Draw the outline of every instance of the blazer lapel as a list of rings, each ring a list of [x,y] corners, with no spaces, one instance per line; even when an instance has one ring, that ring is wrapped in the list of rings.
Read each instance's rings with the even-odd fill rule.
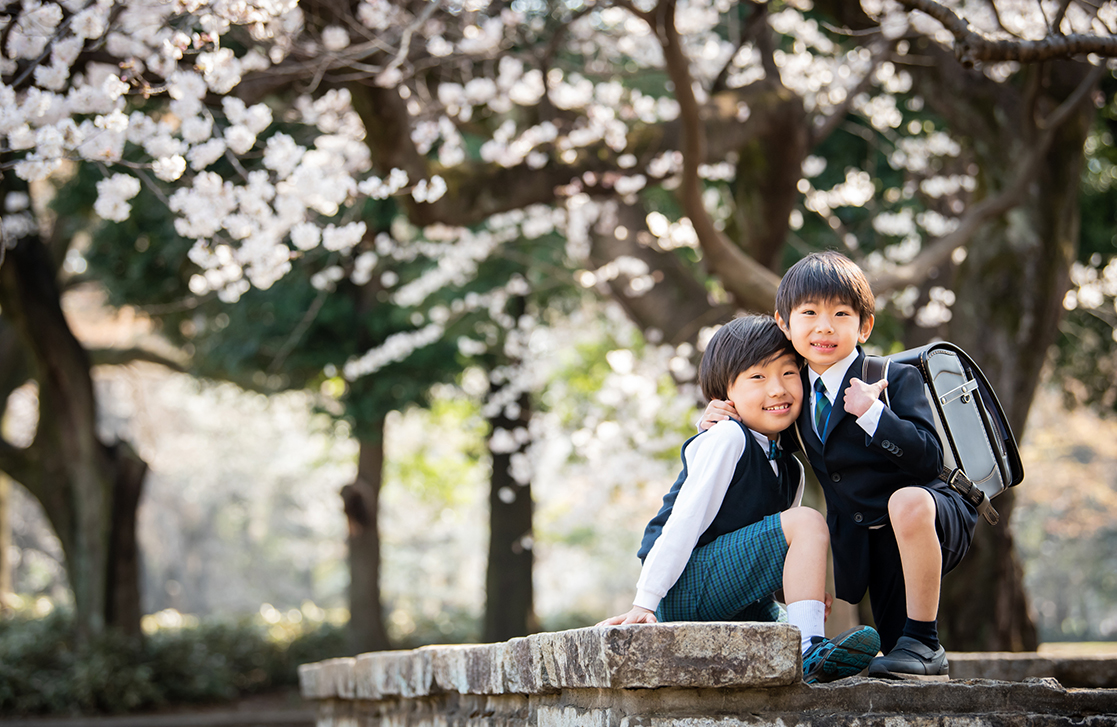
[[[864,353],[858,345],[858,356],[850,365],[843,379],[840,391],[831,393],[831,400],[832,408],[826,428],[825,439],[829,441],[830,436],[838,424],[847,414],[842,403],[845,391],[848,387],[852,378],[859,377],[863,367]]]

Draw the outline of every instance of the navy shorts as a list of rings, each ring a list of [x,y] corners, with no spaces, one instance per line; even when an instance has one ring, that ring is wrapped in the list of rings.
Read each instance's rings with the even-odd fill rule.
[[[686,567],[675,584],[661,601],[655,615],[659,622],[686,621],[716,621],[749,620],[774,621],[779,610],[770,596],[782,587],[783,568],[788,546],[782,528],[781,517],[779,513],[765,517],[762,521],[727,534],[693,551]]]
[[[978,516],[976,509],[969,505],[959,493],[927,487],[936,504],[936,532],[942,549],[942,571],[943,575],[954,569],[966,554],[972,542]]]

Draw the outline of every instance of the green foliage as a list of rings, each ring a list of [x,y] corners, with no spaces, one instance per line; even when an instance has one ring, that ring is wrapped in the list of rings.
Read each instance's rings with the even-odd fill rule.
[[[267,393],[318,387],[327,377],[322,371],[332,371],[398,332],[412,330],[411,311],[387,303],[374,284],[362,288],[343,280],[330,292],[317,290],[310,280],[318,270],[343,262],[321,248],[295,261],[293,270],[266,290],[252,287],[235,303],[222,302],[215,294],[196,296],[189,289],[190,278],[202,271],[187,257],[193,243],[177,235],[170,212],[149,188],[144,187],[133,204],[134,214],[125,222],[95,224],[89,215],[100,173],[85,165],[71,181],[60,188],[54,203],[71,234],[83,229],[91,233],[91,243],[85,255],[91,273],[105,284],[112,306],[134,305],[150,315],[166,339],[192,356],[191,373]],[[413,403],[425,403],[430,384],[450,380],[460,369],[455,345],[448,339],[420,349],[403,362],[390,365],[341,389],[342,412],[358,437],[378,431],[376,423],[388,412]],[[395,202],[368,200],[362,216],[374,231],[387,226],[395,212]],[[426,263],[420,262],[398,264],[393,270],[405,279]]]
[[[437,397],[432,400],[428,417],[432,432],[453,432],[453,440],[449,442],[442,438],[425,439],[415,448],[389,458],[386,464],[386,481],[399,483],[418,495],[426,502],[441,502],[449,506],[465,505],[471,493],[461,484],[475,479],[477,469],[488,456],[485,441],[488,430],[475,402],[469,399]]]
[[[194,627],[158,630],[139,643],[114,632],[102,636],[79,648],[73,640],[72,614],[58,609],[42,619],[20,615],[0,621],[0,714],[17,714],[127,712],[170,704],[221,701],[240,695],[297,684],[297,665],[347,654],[343,627],[327,623],[316,623],[306,627],[279,633],[259,622],[247,621],[206,623]]]

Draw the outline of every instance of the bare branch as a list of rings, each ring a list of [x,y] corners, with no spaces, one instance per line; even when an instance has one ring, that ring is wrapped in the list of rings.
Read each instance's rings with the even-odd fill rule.
[[[138,362],[155,363],[177,372],[185,372],[185,367],[183,363],[167,357],[151,350],[139,347],[130,348],[112,348],[88,349],[91,365],[125,365]]]
[[[987,38],[971,29],[969,23],[948,8],[933,0],[900,0],[901,4],[913,10],[919,10],[941,22],[955,37],[954,52],[959,61],[968,67],[977,62],[990,62],[1013,61],[1024,63],[1033,63],[1093,54],[1105,57],[1117,57],[1117,37],[1081,34],[1053,34],[1041,40],[995,40]]]
[[[1065,18],[1066,12],[1072,0],[1061,0],[1060,5],[1055,15],[1050,24],[1050,29],[1053,34],[1062,35],[1062,32],[1060,28],[1062,21]]]
[[[715,228],[703,204],[698,168],[706,158],[705,128],[694,92],[689,67],[674,21],[675,2],[666,0],[658,5],[653,28],[663,48],[667,71],[673,83],[682,125],[682,142],[683,166],[680,197],[684,210],[694,226],[710,272],[715,274],[741,307],[761,311],[772,310],[779,277],[743,252]]]
[[[926,280],[932,270],[944,264],[957,248],[967,245],[974,234],[984,223],[1020,204],[1054,138],[1055,132],[1086,99],[1105,71],[1103,67],[1095,67],[1083,80],[1071,95],[1050,115],[1036,124],[1044,132],[1020,165],[1013,184],[994,196],[986,198],[969,208],[954,231],[930,243],[911,262],[871,278],[872,289],[878,294],[921,283]]]
[[[857,96],[867,91],[872,82],[873,75],[883,62],[891,57],[894,48],[890,43],[877,48],[873,55],[869,68],[865,75],[854,88],[849,90],[843,102],[828,115],[817,119],[811,130],[810,147],[815,148],[827,139],[845,119],[850,111]]]

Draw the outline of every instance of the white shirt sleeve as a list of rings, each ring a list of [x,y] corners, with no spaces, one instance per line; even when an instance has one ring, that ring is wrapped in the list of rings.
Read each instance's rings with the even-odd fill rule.
[[[634,605],[653,611],[682,573],[701,534],[710,526],[719,510],[747,441],[743,429],[734,421],[720,421],[691,443],[685,450],[688,477],[681,486],[667,522],[644,562],[638,582]]]
[[[871,437],[874,436],[879,423],[880,418],[885,407],[881,400],[877,399],[863,415],[856,420],[857,424]]]

